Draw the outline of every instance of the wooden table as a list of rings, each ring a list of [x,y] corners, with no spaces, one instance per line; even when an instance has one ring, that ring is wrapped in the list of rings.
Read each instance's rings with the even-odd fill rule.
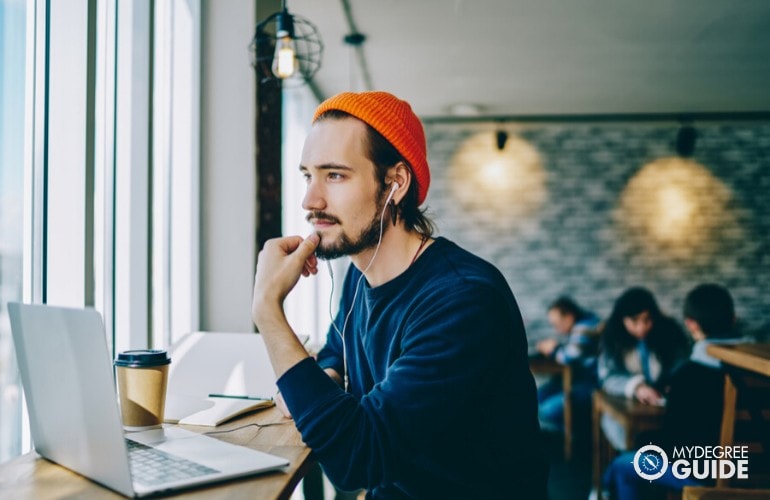
[[[593,395],[593,414],[592,418],[593,428],[593,477],[598,499],[601,500],[602,482],[602,473],[615,455],[615,451],[604,436],[601,427],[601,419],[603,414],[609,415],[624,428],[626,440],[625,445],[627,450],[632,450],[635,439],[640,432],[657,429],[662,426],[665,413],[665,408],[661,406],[650,405],[641,403],[635,399],[612,396],[601,390],[596,390]]]
[[[763,375],[770,377],[770,343],[748,343],[744,344],[711,344],[706,347],[707,353],[727,364]]]
[[[301,479],[314,463],[310,450],[303,442],[292,421],[283,417],[277,408],[273,407],[248,414],[216,428],[192,426],[180,426],[186,429],[202,433],[239,428],[248,424],[263,424],[281,422],[286,424],[259,428],[250,426],[224,434],[213,434],[212,437],[286,458],[291,464],[280,471],[271,472],[218,484],[185,490],[172,496],[183,495],[187,498],[204,500],[259,499],[288,499]],[[0,465],[0,497],[25,500],[71,498],[86,499],[123,498],[122,496],[42,458],[33,451]]]
[[[570,460],[572,452],[572,426],[573,416],[571,396],[572,388],[572,371],[570,365],[561,364],[550,358],[542,356],[530,356],[529,361],[530,370],[534,374],[560,375],[562,379],[562,391],[564,395],[564,409],[563,413],[564,423],[564,454],[565,460]]]

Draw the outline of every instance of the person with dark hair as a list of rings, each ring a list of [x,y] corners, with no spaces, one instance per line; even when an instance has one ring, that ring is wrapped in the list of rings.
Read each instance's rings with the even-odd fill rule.
[[[596,366],[596,357],[598,350],[599,317],[593,313],[582,308],[571,297],[561,296],[551,303],[547,311],[549,322],[560,337],[540,340],[536,345],[538,353],[559,363],[572,366],[572,400],[578,410],[577,414],[584,414],[583,409],[588,409],[592,391],[597,387]],[[561,377],[555,376],[549,379],[538,388],[539,415],[541,426],[559,431],[564,429],[564,395]]]
[[[528,364],[526,334],[518,305],[503,275],[491,264],[432,233],[432,225],[420,207],[426,199],[430,180],[423,126],[408,103],[386,92],[342,93],[319,104],[303,149],[300,168],[307,186],[303,205],[314,232],[306,238],[291,236],[269,240],[258,256],[251,315],[267,346],[282,398],[278,405],[289,415],[333,484],[343,490],[366,489],[367,498],[499,498],[509,496],[512,483],[523,498],[546,498],[548,464],[538,423],[535,384]],[[316,274],[319,259],[331,259],[345,255],[352,259],[342,286],[340,306],[316,360],[309,355],[286,319],[282,304],[301,276]]]
[[[633,287],[626,290],[616,301],[603,330],[600,342],[600,353],[598,361],[598,374],[601,388],[610,395],[633,398],[645,404],[663,405],[665,401],[662,391],[675,368],[687,359],[690,349],[690,344],[683,330],[675,320],[663,314],[651,292],[643,287]],[[607,438],[616,449],[622,450],[626,448],[623,428],[608,416],[604,415],[601,424]]]
[[[719,339],[735,339],[735,312],[733,300],[728,290],[719,284],[707,283],[698,286],[689,293],[685,301],[684,310],[685,323],[692,335],[696,343],[695,348],[705,344],[697,344],[702,340],[708,339],[713,342]]]
[[[697,286],[687,294],[683,310],[685,327],[695,342],[689,360],[675,369],[670,378],[666,390],[666,412],[662,428],[638,437],[638,445],[653,443],[664,449],[668,456],[673,456],[673,447],[694,446],[713,446],[719,443],[724,391],[724,374],[719,360],[707,355],[706,345],[716,343],[733,343],[741,340],[735,331],[735,314],[733,300],[728,290],[720,285],[708,283]],[[620,455],[611,463],[605,475],[605,482],[613,498],[632,500],[640,498],[651,489],[663,486],[669,489],[679,490],[688,485],[708,485],[709,481],[699,481],[692,478],[678,479],[669,470],[652,485],[638,476],[633,465],[635,452],[631,451]]]

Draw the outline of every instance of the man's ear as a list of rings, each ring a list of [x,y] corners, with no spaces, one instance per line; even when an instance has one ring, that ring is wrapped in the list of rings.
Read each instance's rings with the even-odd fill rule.
[[[399,187],[395,192],[393,196],[393,200],[396,205],[402,200],[408,191],[409,186],[413,179],[412,176],[411,171],[405,163],[401,161],[389,169],[387,177],[388,183],[390,186],[394,182],[398,183]]]

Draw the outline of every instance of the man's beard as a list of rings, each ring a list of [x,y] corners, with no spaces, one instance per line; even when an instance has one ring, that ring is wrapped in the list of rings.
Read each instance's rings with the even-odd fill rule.
[[[316,249],[315,254],[319,259],[328,260],[332,260],[347,255],[354,255],[371,248],[375,247],[380,241],[381,226],[383,233],[387,229],[385,224],[381,223],[382,206],[379,202],[374,217],[371,221],[368,226],[361,230],[358,236],[355,240],[351,239],[348,235],[343,232],[336,241],[324,245],[325,237],[321,236],[321,241]],[[313,219],[328,220],[339,224],[339,219],[322,212],[312,212],[308,215],[308,219]]]

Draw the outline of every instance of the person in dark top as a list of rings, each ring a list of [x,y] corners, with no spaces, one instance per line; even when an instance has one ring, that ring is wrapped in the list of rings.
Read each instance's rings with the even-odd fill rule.
[[[670,377],[665,395],[666,399],[666,410],[662,429],[641,435],[637,439],[639,447],[651,443],[661,447],[669,457],[673,456],[674,447],[693,446],[716,446],[719,442],[724,390],[724,374],[719,361],[706,353],[706,345],[716,343],[732,343],[740,340],[734,330],[735,316],[733,300],[728,290],[721,285],[706,283],[693,288],[686,297],[684,307],[685,326],[695,342],[689,360],[677,368]],[[611,464],[605,476],[605,480],[614,498],[632,500],[639,498],[651,488],[650,482],[638,477],[633,466],[634,452],[628,452],[617,457]],[[683,479],[675,478],[670,467],[665,474],[654,482],[652,487],[664,486],[670,489],[681,490],[684,486],[710,484],[691,478]]]
[[[433,238],[433,225],[419,207],[424,202],[430,181],[423,127],[407,103],[386,92],[341,93],[320,104],[304,146],[300,168],[308,185],[303,205],[315,230],[306,238],[292,236],[270,240],[259,254],[251,315],[267,346],[284,406],[331,481],[342,490],[366,489],[367,498],[510,498],[512,485],[521,498],[546,498],[547,468],[537,416],[535,384],[528,367],[526,334],[519,309],[505,278],[495,267],[444,238]],[[309,356],[286,320],[282,303],[300,277],[317,273],[318,258],[330,259],[349,254],[352,262],[344,280],[339,310],[328,332],[326,344],[315,359]]]

